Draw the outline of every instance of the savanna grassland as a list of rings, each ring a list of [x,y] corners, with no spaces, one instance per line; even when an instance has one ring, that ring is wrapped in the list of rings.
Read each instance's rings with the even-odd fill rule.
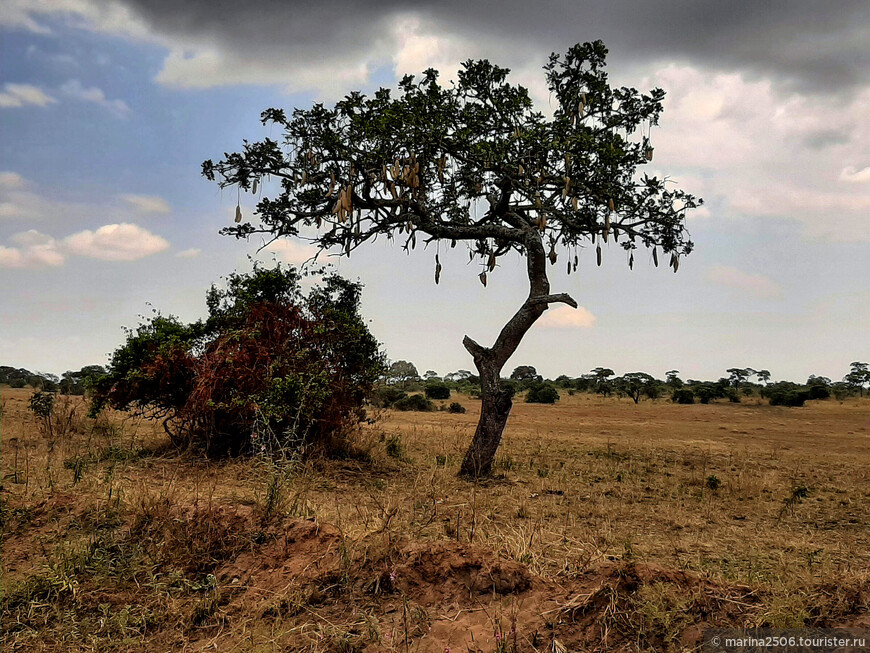
[[[802,408],[772,407],[752,397],[738,404],[678,405],[665,400],[640,402],[582,394],[564,396],[555,406],[516,402],[499,455],[497,478],[474,485],[456,476],[477,419],[480,401],[456,395],[468,413],[385,411],[355,436],[357,453],[342,460],[275,461],[254,459],[207,462],[169,448],[162,428],[118,413],[88,420],[81,398],[58,398],[50,427],[27,409],[31,390],[2,388],[2,613],[3,651],[123,650],[164,651],[443,651],[646,650],[699,650],[702,630],[709,626],[870,626],[870,399],[812,401]]]

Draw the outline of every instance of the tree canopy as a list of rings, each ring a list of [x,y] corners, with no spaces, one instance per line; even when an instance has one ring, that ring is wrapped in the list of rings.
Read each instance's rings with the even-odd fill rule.
[[[507,82],[508,70],[484,61],[465,61],[455,84],[442,87],[437,70],[427,69],[419,79],[409,75],[400,80],[398,97],[384,87],[370,97],[354,91],[330,109],[319,103],[306,110],[267,109],[261,121],[281,127],[284,138],[244,144],[244,151],[202,164],[205,177],[252,192],[267,177],[280,179],[281,189],[275,198],[262,197],[257,206],[258,224],[246,222],[224,229],[224,233],[242,237],[261,232],[272,237],[309,236],[322,248],[340,247],[348,255],[361,244],[380,236],[403,239],[403,247],[414,248],[418,238],[465,241],[486,272],[492,271],[498,258],[515,249],[523,254],[547,244],[553,262],[560,246],[573,252],[581,245],[613,238],[629,253],[640,245],[662,249],[676,268],[678,257],[692,250],[683,222],[686,212],[702,202],[688,193],[667,187],[666,179],[636,174],[638,167],[652,159],[650,136],[630,137],[658,123],[665,91],[654,89],[645,95],[634,89],[610,87],[605,69],[606,47],[600,41],[574,46],[564,57],[553,54],[545,67],[547,83],[556,108],[551,119],[536,110],[527,89]]]

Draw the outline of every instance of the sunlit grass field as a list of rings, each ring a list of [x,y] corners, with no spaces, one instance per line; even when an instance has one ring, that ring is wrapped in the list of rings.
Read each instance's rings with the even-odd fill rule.
[[[384,411],[355,437],[358,454],[343,460],[276,463],[260,459],[208,462],[170,450],[159,426],[118,414],[89,421],[79,398],[58,399],[51,431],[26,408],[31,390],[2,388],[3,650],[446,650],[550,650],[554,640],[584,650],[696,650],[706,625],[870,625],[870,399],[812,401],[802,408],[772,407],[753,397],[736,404],[690,405],[564,394],[556,405],[515,403],[492,480],[473,485],[456,477],[476,423],[480,401],[452,396],[468,409],[465,414]]]

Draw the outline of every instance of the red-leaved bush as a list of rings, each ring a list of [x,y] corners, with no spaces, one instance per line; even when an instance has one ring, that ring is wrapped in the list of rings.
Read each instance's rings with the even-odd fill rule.
[[[249,275],[231,275],[227,291],[212,289],[208,295],[209,319],[185,326],[173,318],[158,316],[129,334],[127,343],[115,352],[108,374],[98,382],[93,406],[95,410],[106,404],[119,409],[132,409],[163,420],[164,428],[178,446],[200,449],[210,455],[289,452],[305,453],[315,449],[331,451],[342,448],[347,429],[365,419],[364,404],[384,366],[378,344],[358,314],[360,286],[333,275],[306,297],[301,294],[295,269],[256,269]]]

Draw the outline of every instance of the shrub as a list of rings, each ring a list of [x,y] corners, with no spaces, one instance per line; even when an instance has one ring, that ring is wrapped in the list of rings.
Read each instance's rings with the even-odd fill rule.
[[[552,385],[545,383],[536,383],[530,387],[526,395],[525,401],[528,403],[534,403],[553,404],[560,399],[558,391]]]
[[[17,378],[10,380],[9,384],[11,388],[24,388],[26,385],[26,381],[21,378]]]
[[[705,487],[713,491],[718,490],[721,485],[721,480],[717,476],[713,475],[709,475],[705,481]]]
[[[392,404],[394,409],[402,411],[414,411],[427,412],[435,410],[435,405],[423,395],[419,394],[414,394],[401,399]]]
[[[769,404],[775,406],[800,407],[804,405],[806,401],[810,398],[810,394],[809,390],[804,390],[799,389],[795,390],[776,390],[770,393]]]
[[[647,398],[653,400],[660,399],[662,392],[662,387],[660,383],[652,383],[645,386],[643,391]]]
[[[29,407],[32,413],[40,418],[47,419],[51,417],[54,405],[55,395],[50,392],[44,392],[37,389],[32,395],[29,401]]]
[[[730,389],[724,386],[720,383],[699,383],[692,388],[695,395],[702,404],[707,404],[712,400],[729,396]],[[739,398],[735,392],[733,395],[739,403]]]
[[[832,384],[831,391],[837,400],[841,401],[854,394],[854,389],[848,384],[844,382],[837,382]]]
[[[826,386],[822,385],[809,385],[808,388],[809,396],[807,397],[811,400],[819,400],[828,399],[831,395],[830,389]]]
[[[426,384],[425,389],[425,396],[430,399],[444,400],[449,399],[451,392],[449,387],[445,383],[439,382],[431,382]]]
[[[826,390],[825,386],[801,386],[794,383],[783,381],[769,386],[765,389],[765,393],[769,400],[770,405],[778,406],[799,407],[804,405],[806,401],[812,398],[813,388],[818,387],[822,390]]]
[[[462,414],[466,413],[466,408],[459,403],[454,401],[448,407],[447,412],[454,414]]]
[[[188,325],[159,314],[128,335],[126,344],[114,352],[108,373],[97,380],[92,407],[92,415],[105,405],[163,420],[164,428],[176,445],[199,449],[209,456],[284,450],[341,449],[346,428],[365,419],[363,404],[383,369],[383,356],[358,311],[361,287],[333,274],[306,296],[301,295],[297,270],[280,266],[270,271],[257,266],[247,275],[231,274],[226,291],[212,288],[207,295],[208,319]]]
[[[695,397],[694,393],[691,389],[683,387],[674,391],[672,395],[672,401],[679,404],[695,404]]]
[[[394,386],[383,386],[376,390],[372,398],[372,403],[381,408],[390,408],[395,402],[407,397],[407,393],[400,389]]]
[[[404,448],[402,444],[400,436],[395,435],[388,438],[385,444],[385,448],[387,455],[393,458],[400,459],[400,460],[404,458]]]

